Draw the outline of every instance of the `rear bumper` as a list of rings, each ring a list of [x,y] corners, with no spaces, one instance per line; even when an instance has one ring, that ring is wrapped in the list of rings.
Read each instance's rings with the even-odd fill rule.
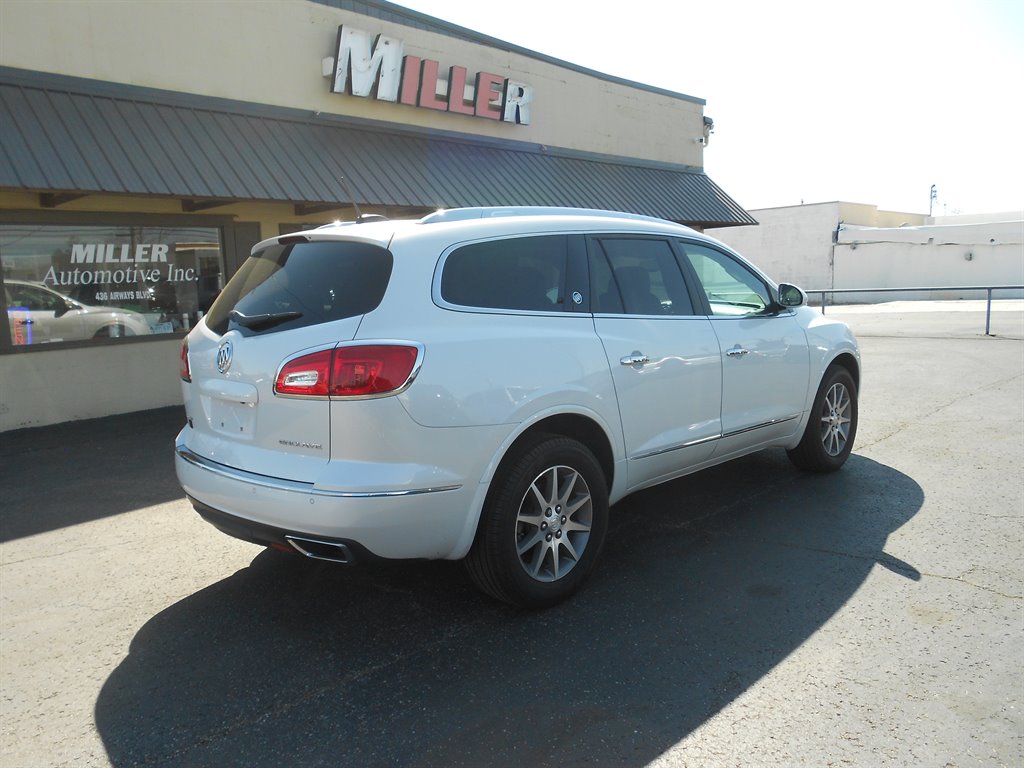
[[[203,519],[225,534],[251,543],[299,552],[315,559],[333,560],[345,564],[355,564],[370,561],[385,560],[373,554],[358,542],[343,539],[315,540],[321,544],[337,548],[337,556],[333,557],[324,556],[324,550],[308,546],[302,532],[283,529],[234,516],[213,508],[188,495],[190,502]]]
[[[375,558],[396,559],[444,559],[464,556],[460,542],[469,523],[479,487],[476,483],[468,487],[448,483],[410,488],[346,491],[334,483],[326,487],[253,474],[218,463],[191,452],[180,436],[176,445],[175,466],[178,479],[198,512],[217,528],[237,538],[264,545],[281,544],[294,547],[287,537],[297,537],[329,544],[342,544],[353,554],[354,561]]]

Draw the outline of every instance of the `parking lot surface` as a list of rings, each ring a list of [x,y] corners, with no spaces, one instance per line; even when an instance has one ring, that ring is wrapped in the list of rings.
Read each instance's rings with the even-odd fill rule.
[[[527,613],[494,603],[474,590],[457,563],[419,563],[347,568],[264,550],[222,535],[193,513],[174,479],[171,444],[184,416],[175,408],[0,435],[0,767],[25,766],[1021,766],[1024,762],[1024,314],[1020,303],[999,302],[990,337],[983,337],[984,314],[970,304],[829,308],[859,332],[864,360],[860,428],[853,456],[841,472],[821,477],[798,472],[780,451],[765,452],[630,497],[612,509],[612,529],[599,567],[580,595],[553,610]]]

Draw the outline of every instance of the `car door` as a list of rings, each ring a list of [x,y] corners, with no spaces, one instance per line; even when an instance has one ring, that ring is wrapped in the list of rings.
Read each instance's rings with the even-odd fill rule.
[[[615,387],[627,457],[627,483],[631,490],[678,474],[708,458],[720,433],[721,360],[717,339],[706,316],[695,312],[693,298],[686,285],[669,239],[632,236],[598,236],[589,239],[588,250],[591,279],[591,304],[596,331],[603,345]]]
[[[84,313],[74,301],[46,287],[22,284],[13,286],[11,290],[17,306],[28,307],[28,316],[21,319],[28,328],[29,343],[53,342],[81,340],[88,337],[85,331],[82,317]]]
[[[773,300],[770,286],[745,263],[728,253],[703,244],[681,241],[681,247],[707,302],[706,309],[720,349],[722,365],[722,439],[716,447],[715,457],[723,456],[773,441],[795,432],[806,404],[809,382],[809,353],[805,334],[792,311],[782,308]]]
[[[57,295],[36,286],[13,282],[7,286],[8,317],[12,336],[12,342],[16,345],[29,345],[50,342],[53,337],[53,327],[57,314],[66,308],[63,300]]]

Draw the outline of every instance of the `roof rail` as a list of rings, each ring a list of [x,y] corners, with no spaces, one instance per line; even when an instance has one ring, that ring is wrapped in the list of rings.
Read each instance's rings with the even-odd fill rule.
[[[553,215],[612,218],[664,223],[671,223],[666,220],[638,214],[617,211],[564,207],[532,206],[511,206],[509,207],[476,207],[441,209],[422,218],[419,223],[427,224],[496,217],[545,216]]]

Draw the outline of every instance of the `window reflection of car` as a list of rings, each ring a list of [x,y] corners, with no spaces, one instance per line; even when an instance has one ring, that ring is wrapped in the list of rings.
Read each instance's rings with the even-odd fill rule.
[[[4,286],[12,343],[16,346],[51,342],[125,336],[148,335],[151,330],[144,316],[136,312],[119,308],[87,305],[59,293],[41,284],[25,281],[5,279]]]

